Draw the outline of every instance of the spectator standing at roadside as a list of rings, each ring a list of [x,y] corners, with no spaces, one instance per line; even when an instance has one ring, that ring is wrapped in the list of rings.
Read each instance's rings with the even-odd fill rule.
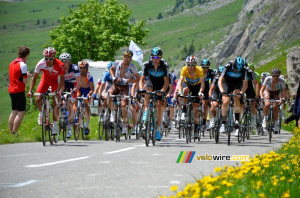
[[[12,107],[12,111],[9,118],[9,131],[15,134],[17,133],[25,114],[26,103],[25,88],[28,81],[28,77],[30,77],[30,74],[28,70],[27,72],[27,67],[26,62],[30,54],[30,50],[29,48],[25,46],[20,46],[19,49],[18,54],[18,58],[17,58],[10,63],[9,68],[9,84],[8,91],[10,95],[11,99]]]
[[[295,100],[294,109],[294,115],[298,115],[299,116],[298,119],[298,126],[300,126],[300,118],[299,120],[300,116],[300,80],[299,83],[297,93]]]

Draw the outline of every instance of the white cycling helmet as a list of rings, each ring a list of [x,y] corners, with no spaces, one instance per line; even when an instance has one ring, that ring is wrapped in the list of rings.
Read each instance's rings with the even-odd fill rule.
[[[59,57],[60,60],[71,60],[71,55],[69,53],[63,52],[65,53],[62,53]]]

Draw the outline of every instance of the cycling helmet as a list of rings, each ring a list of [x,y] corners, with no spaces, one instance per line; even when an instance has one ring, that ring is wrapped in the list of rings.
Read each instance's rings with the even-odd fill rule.
[[[63,52],[65,53],[62,53],[59,57],[60,60],[71,60],[71,55],[69,53]]]
[[[196,57],[193,55],[189,56],[186,58],[186,63],[192,63],[196,65],[198,61]]]
[[[110,61],[112,62],[109,62],[107,66],[107,70],[111,70],[110,69],[114,64],[114,62]]]
[[[271,72],[273,74],[280,74],[282,72],[277,68],[273,68]]]
[[[83,67],[88,68],[89,66],[88,62],[84,61],[82,61],[79,63],[79,67]]]
[[[252,63],[248,63],[248,68],[251,68],[249,69],[254,70],[255,68],[254,64]]]
[[[131,50],[127,50],[123,52],[123,56],[128,56],[132,57],[133,56],[133,52]]]
[[[151,56],[162,56],[162,54],[163,54],[161,49],[158,47],[153,47],[155,48],[151,49]]]
[[[235,69],[239,72],[242,70],[245,65],[245,60],[240,57],[237,57],[234,62],[233,65],[234,69]]]
[[[222,73],[224,70],[224,66],[219,66],[218,69],[218,73]]]
[[[267,77],[271,75],[267,72],[263,72],[262,74],[261,72],[261,77]]]
[[[51,47],[47,47],[49,48],[45,48],[43,52],[43,56],[46,56],[55,57],[56,53],[55,49]]]
[[[282,79],[285,80],[285,76],[284,75],[281,75],[278,77]]]
[[[206,59],[203,59],[201,62],[201,66],[210,66],[210,61]]]

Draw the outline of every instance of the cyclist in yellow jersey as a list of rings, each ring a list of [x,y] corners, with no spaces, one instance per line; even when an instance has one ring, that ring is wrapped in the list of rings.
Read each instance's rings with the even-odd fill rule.
[[[198,94],[201,98],[204,96],[203,93],[205,86],[204,81],[204,77],[202,68],[199,66],[197,66],[197,58],[193,55],[187,57],[186,61],[187,65],[182,68],[180,78],[177,84],[176,91],[177,94],[182,92],[183,90],[183,95],[186,96],[191,92],[193,97],[194,96],[198,96]],[[199,137],[199,135],[197,131],[198,125],[199,119],[198,121],[199,115],[198,109],[200,97],[199,99],[194,101],[193,105],[194,119],[195,128],[194,135],[195,138]],[[181,119],[184,120],[186,119],[186,108],[187,100],[185,97],[183,100],[183,107],[182,112]]]

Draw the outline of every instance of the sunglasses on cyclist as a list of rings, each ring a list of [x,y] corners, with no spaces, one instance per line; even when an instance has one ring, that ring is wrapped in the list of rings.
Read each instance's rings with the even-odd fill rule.
[[[158,59],[162,57],[158,56],[153,56],[150,58],[154,59]]]
[[[279,78],[279,75],[272,75],[272,77],[276,77]]]
[[[86,67],[79,67],[80,70],[86,69]]]
[[[54,57],[45,57],[43,58],[47,61],[54,60],[56,58]]]
[[[60,60],[65,63],[69,62],[69,60]]]
[[[205,66],[207,67],[203,66],[202,65],[202,69],[209,69],[211,67],[209,67]]]
[[[190,66],[193,67],[197,65],[194,63],[187,63],[187,66]]]

